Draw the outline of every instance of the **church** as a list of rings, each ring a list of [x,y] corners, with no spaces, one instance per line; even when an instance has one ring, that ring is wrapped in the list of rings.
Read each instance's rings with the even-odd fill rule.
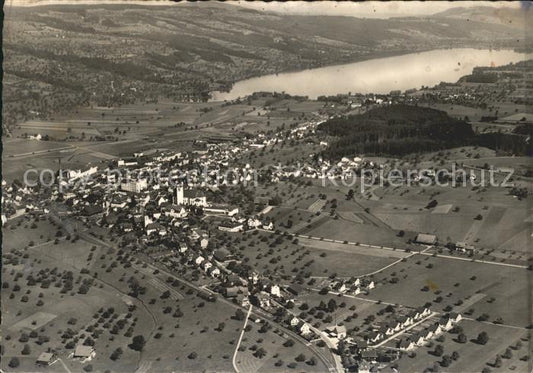
[[[207,199],[205,195],[199,191],[195,190],[184,190],[183,186],[177,186],[176,193],[176,203],[179,205],[191,205],[201,207],[207,207]]]

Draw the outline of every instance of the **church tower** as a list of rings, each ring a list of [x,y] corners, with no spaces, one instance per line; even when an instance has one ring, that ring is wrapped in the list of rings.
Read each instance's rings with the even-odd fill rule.
[[[176,204],[179,205],[184,205],[184,190],[182,185],[177,185],[176,192]]]

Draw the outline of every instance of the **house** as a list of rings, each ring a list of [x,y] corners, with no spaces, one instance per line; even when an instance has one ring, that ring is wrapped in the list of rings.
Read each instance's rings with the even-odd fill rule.
[[[104,212],[102,206],[98,205],[88,205],[90,206],[85,206],[82,211],[82,214],[85,216],[93,216]]]
[[[382,325],[379,330],[379,332],[387,336],[393,335],[395,332],[395,330],[391,327],[388,325]]]
[[[408,339],[404,339],[399,343],[399,347],[400,349],[405,351],[409,351],[415,348],[415,343],[412,341]]]
[[[227,276],[226,281],[229,285],[242,285],[242,279],[237,275],[232,273]]]
[[[259,219],[255,218],[249,218],[247,221],[247,226],[250,228],[256,228],[261,226],[262,224],[262,223]]]
[[[289,322],[290,326],[295,327],[298,325],[299,325],[300,321],[297,317],[292,317]]]
[[[227,216],[232,217],[236,215],[239,211],[238,207],[229,206],[221,205],[212,205],[204,208],[204,211],[206,214],[219,215]]]
[[[52,364],[54,362],[55,358],[55,354],[47,352],[42,352],[39,356],[36,361],[36,364],[40,366],[48,366]]]
[[[310,325],[307,323],[303,322],[302,321],[300,325],[298,325],[298,331],[303,335],[307,335],[311,333]]]
[[[234,287],[229,287],[225,289],[225,293],[226,297],[231,298],[236,297],[240,294],[248,295],[248,290],[246,287],[240,286],[232,286]]]
[[[327,334],[331,337],[335,337],[339,339],[343,339],[346,337],[347,333],[346,327],[343,325],[334,325],[336,326],[327,327],[325,330]]]
[[[269,222],[262,225],[263,230],[264,229],[267,230],[272,230],[274,229],[274,225],[273,222]]]
[[[425,329],[419,333],[425,340],[431,339],[433,336],[433,332],[428,328],[426,329]]]
[[[451,319],[447,317],[441,317],[438,322],[438,323],[443,330],[448,331],[453,327],[453,324]]]
[[[171,207],[170,207],[166,214],[171,217],[176,218],[185,218],[188,214],[184,207],[182,206],[173,206]]]
[[[208,245],[209,241],[205,238],[203,238],[200,242],[200,246],[202,249],[206,249]]]
[[[338,282],[334,284],[333,289],[338,292],[341,293],[345,293],[347,290],[346,285],[342,282]]]
[[[74,352],[73,357],[76,358],[86,359],[89,358],[94,357],[95,353],[93,346],[77,345]]]
[[[434,336],[440,334],[442,331],[442,329],[438,322],[434,324],[428,328],[431,333],[432,331],[432,335]]]
[[[377,350],[375,349],[369,349],[362,351],[361,356],[362,360],[366,361],[367,362],[376,362],[377,360]]]
[[[195,260],[195,264],[198,265],[200,265],[203,261],[204,263],[205,258],[201,256],[198,256]]]
[[[155,233],[159,232],[159,230],[163,228],[160,224],[156,223],[151,223],[146,226],[146,233],[147,235],[151,235]]]
[[[221,272],[219,268],[215,267],[210,267],[207,271],[207,272],[210,276],[215,278],[220,276],[220,274]]]
[[[390,325],[392,329],[396,332],[400,331],[403,327],[402,323],[398,320],[395,321],[391,323],[393,324]]]
[[[244,230],[243,225],[244,224],[237,223],[223,222],[225,223],[221,223],[218,227],[218,229],[222,231],[234,233],[237,232],[241,232]]]
[[[383,338],[383,334],[382,334],[378,332],[374,331],[367,336],[367,341],[373,344],[377,343],[378,342]]]
[[[424,337],[420,334],[416,334],[410,337],[410,338],[416,346],[423,346],[425,342],[425,341]]]
[[[281,297],[281,293],[279,285],[275,285],[275,284],[270,286],[270,294],[277,297]]]
[[[416,236],[415,241],[417,243],[427,245],[433,245],[437,242],[437,238],[435,235],[425,234],[420,233]]]
[[[431,313],[430,309],[426,307],[420,307],[416,309],[416,313],[418,314],[418,319],[421,319],[426,317],[430,315]]]
[[[249,297],[247,295],[241,294],[237,294],[236,298],[235,299],[237,303],[238,304],[239,304],[243,307],[249,307],[250,305]]]
[[[456,323],[462,320],[462,318],[461,314],[460,314],[453,312],[448,315],[451,321],[455,323]]]
[[[399,322],[401,323],[403,328],[407,327],[413,324],[413,320],[408,316],[403,316],[399,318]]]
[[[374,288],[375,286],[375,285],[374,281],[370,281],[367,286],[367,290],[368,288],[369,290]]]
[[[260,292],[255,295],[260,307],[264,308],[268,308],[271,307],[270,297],[269,294],[263,291]]]
[[[297,284],[292,284],[288,286],[287,291],[291,293],[296,296],[300,295],[303,291],[304,289],[301,285]]]
[[[179,253],[185,253],[188,249],[187,245],[184,243],[180,242],[178,245],[178,249]]]
[[[212,266],[213,268],[213,264],[207,260],[203,262],[202,266],[204,270],[204,271],[208,271]]]

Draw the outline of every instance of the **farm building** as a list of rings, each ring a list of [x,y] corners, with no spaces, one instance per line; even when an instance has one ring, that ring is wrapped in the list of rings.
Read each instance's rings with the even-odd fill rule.
[[[75,349],[73,357],[76,358],[86,359],[93,356],[94,352],[94,348],[92,346],[78,345]]]
[[[416,243],[428,245],[433,245],[437,242],[437,238],[435,235],[425,234],[420,233],[416,236],[415,241]]]
[[[52,353],[48,352],[44,352],[40,354],[36,361],[36,364],[42,366],[47,366],[51,364],[55,359],[55,355]]]

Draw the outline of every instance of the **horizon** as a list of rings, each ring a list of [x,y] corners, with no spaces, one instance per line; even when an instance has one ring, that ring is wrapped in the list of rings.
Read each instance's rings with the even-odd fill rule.
[[[299,1],[277,2],[264,2],[260,1],[254,2],[238,0],[232,0],[225,2],[216,2],[217,4],[237,6],[242,8],[251,9],[261,12],[291,15],[326,16],[344,16],[358,18],[376,18],[381,19],[424,16],[431,16],[452,9],[477,9],[481,8],[508,9],[530,9],[524,2],[488,1],[466,1],[458,3],[443,1],[426,2],[422,1],[403,2],[397,1],[384,3],[375,1],[363,2],[337,2],[329,1],[313,2]],[[112,4],[156,6],[178,6],[189,2],[177,2],[162,0],[82,0],[78,1],[66,0],[9,0],[4,3],[4,9],[11,7],[32,7],[56,5],[108,5]]]

